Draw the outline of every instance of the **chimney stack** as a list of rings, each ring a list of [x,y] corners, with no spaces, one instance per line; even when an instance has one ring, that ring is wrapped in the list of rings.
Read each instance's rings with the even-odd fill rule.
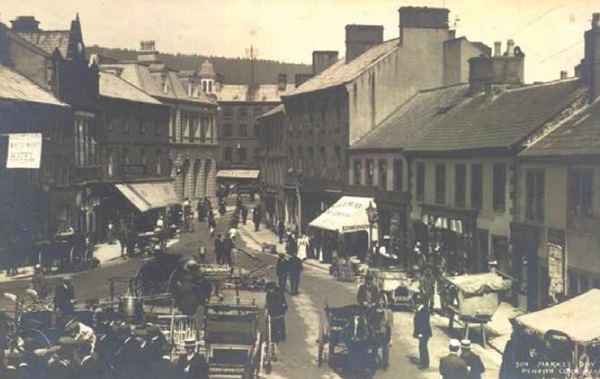
[[[585,51],[581,66],[581,75],[583,82],[587,84],[589,91],[589,98],[590,102],[595,101],[600,95],[600,13],[594,13],[592,16],[591,29],[585,32]]]
[[[524,55],[519,48],[515,48],[513,40],[509,40],[507,44],[507,53],[503,55],[496,55],[497,51],[500,47],[500,43],[495,43],[494,53],[494,57],[484,56],[474,57],[469,60],[469,76],[470,92],[475,93],[484,90],[487,86],[496,85],[519,85],[524,83]],[[514,54],[515,50],[519,53]],[[512,53],[509,56],[508,52]]]
[[[383,41],[383,26],[375,25],[358,25],[354,24],[352,25],[347,25],[345,29],[346,31],[346,63],[350,62],[365,52],[372,47],[382,43]]]
[[[38,28],[39,23],[34,16],[18,16],[17,19],[10,21],[12,26],[12,31],[17,33],[24,32],[35,32],[40,31],[39,26]]]
[[[315,76],[319,74],[324,71],[337,61],[339,55],[338,51],[313,51],[312,58],[312,63],[313,75]]]
[[[563,70],[561,71],[560,72],[560,79],[562,80],[567,79],[568,75],[567,71]]]
[[[493,56],[496,57],[498,57],[502,55],[501,50],[501,45],[502,45],[501,41],[497,41],[495,42],[494,43],[494,52]]]
[[[404,43],[404,29],[408,28],[425,29],[443,29],[448,30],[448,18],[449,10],[445,8],[413,7],[400,7],[398,11],[399,13],[399,38],[400,44]],[[454,38],[451,34],[450,39]]]
[[[155,41],[153,40],[140,41],[140,49],[137,54],[137,60],[141,62],[147,62],[149,63],[158,61],[158,53],[155,48]]]
[[[278,74],[278,91],[285,91],[287,87],[287,74],[283,73],[279,73],[281,74]]]
[[[296,88],[303,84],[305,82],[312,78],[312,74],[304,74],[300,73],[302,74],[296,74],[295,77],[295,86]]]

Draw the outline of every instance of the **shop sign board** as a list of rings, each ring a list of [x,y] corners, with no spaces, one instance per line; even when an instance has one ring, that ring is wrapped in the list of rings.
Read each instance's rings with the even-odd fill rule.
[[[16,133],[14,134],[9,134],[6,168],[15,168],[38,169],[40,168],[41,155],[42,151],[42,133]]]

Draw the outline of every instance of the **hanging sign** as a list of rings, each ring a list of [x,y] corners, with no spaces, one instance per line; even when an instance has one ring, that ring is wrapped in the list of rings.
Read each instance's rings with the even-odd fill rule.
[[[548,274],[550,283],[549,284],[549,296],[554,299],[558,298],[565,293],[564,292],[565,287],[564,284],[564,250],[562,246],[552,243],[547,243],[548,251]]]
[[[42,133],[18,133],[16,134],[9,134],[7,158],[6,168],[16,168],[39,169],[42,149]]]

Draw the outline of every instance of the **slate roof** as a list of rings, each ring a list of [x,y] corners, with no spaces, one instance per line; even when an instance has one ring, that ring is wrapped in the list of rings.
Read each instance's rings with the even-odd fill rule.
[[[67,55],[70,35],[70,30],[48,31],[44,31],[40,30],[35,32],[22,32],[16,33],[21,37],[39,47],[51,55],[55,49],[58,49],[64,59]]]
[[[254,86],[248,85],[228,84],[224,84],[216,94],[219,102],[281,102],[280,96],[291,93],[295,88],[294,84],[287,84],[285,91],[279,91],[277,84],[262,84]],[[251,91],[254,87],[255,91]]]
[[[365,52],[347,64],[343,56],[335,63],[318,75],[308,80],[300,86],[288,96],[292,96],[333,87],[347,83],[354,79],[368,68],[374,65],[380,60],[399,48],[399,39],[393,39],[375,46]]]
[[[587,155],[600,154],[600,102],[597,101],[585,109],[568,120],[524,151],[519,155],[526,157],[551,157]]]
[[[461,84],[452,86],[422,91],[414,96],[385,119],[374,129],[352,145],[350,150],[375,149],[400,149],[406,146],[409,141],[421,138],[435,122],[447,116],[449,112],[466,99],[469,88],[469,84]]]
[[[507,90],[492,100],[488,100],[483,93],[477,95],[465,102],[429,128],[424,135],[417,139],[411,139],[405,146],[406,151],[434,152],[439,151],[455,151],[488,148],[509,148],[520,142],[556,116],[586,91],[578,79],[569,79],[537,85],[526,86]]]
[[[180,101],[209,105],[215,105],[216,103],[207,97],[205,93],[200,93],[198,97],[194,97],[188,96],[188,92],[179,79],[176,72],[170,70],[153,72],[154,65],[150,67],[146,65],[134,62],[120,62],[122,63],[101,65],[101,69],[118,69],[121,71],[120,78],[132,84],[153,97],[157,97],[162,99]],[[164,79],[167,83],[167,92],[164,91],[163,78],[164,74]]]
[[[106,97],[126,100],[136,102],[159,105],[163,104],[131,84],[112,73],[104,72],[100,71],[99,86],[100,95]]]
[[[9,68],[0,65],[0,99],[35,103],[39,103],[63,107],[68,107],[70,106],[60,101],[49,92],[43,89],[24,76]]]

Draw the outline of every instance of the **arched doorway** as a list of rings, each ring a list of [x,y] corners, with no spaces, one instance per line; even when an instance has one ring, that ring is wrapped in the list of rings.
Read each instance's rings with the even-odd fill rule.
[[[205,196],[209,196],[213,194],[209,194],[209,188],[208,184],[210,175],[210,172],[212,168],[212,161],[208,158],[205,163],[204,176],[204,183],[203,183]]]
[[[190,163],[188,159],[185,159],[182,166],[182,173],[181,171],[182,178],[182,199],[184,199],[190,195],[186,189],[189,180],[190,172]]]
[[[202,196],[201,191],[200,184],[201,184],[199,176],[200,176],[201,169],[201,165],[202,163],[200,159],[196,159],[194,162],[193,185],[192,196],[196,198],[200,197]]]

